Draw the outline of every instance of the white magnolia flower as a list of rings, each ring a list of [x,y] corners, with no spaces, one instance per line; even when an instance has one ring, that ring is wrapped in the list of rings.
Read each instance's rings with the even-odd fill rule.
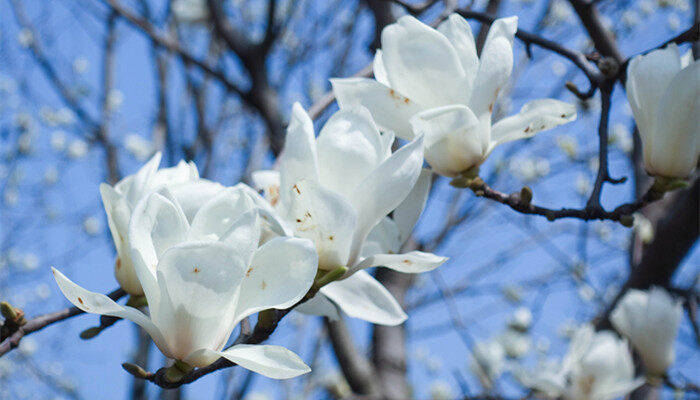
[[[421,175],[422,153],[422,137],[417,138],[392,154],[390,149],[395,137],[390,133],[381,135],[367,110],[361,107],[345,109],[333,115],[315,139],[312,121],[300,105],[295,103],[286,139],[285,148],[279,160],[279,184],[272,172],[256,173],[254,177],[258,186],[271,193],[280,193],[276,208],[298,236],[313,239],[319,256],[319,269],[329,271],[343,266],[349,269],[343,279],[323,287],[318,295],[297,309],[303,312],[338,317],[336,305],[349,315],[375,323],[389,325],[400,324],[407,317],[391,294],[370,275],[360,270],[376,266],[383,266],[400,271],[414,273],[431,270],[442,264],[447,258],[416,251],[405,254],[396,254],[415,223],[426,199],[430,181],[428,172]],[[395,210],[394,220],[385,219],[386,215]],[[372,245],[375,240],[384,244]]]
[[[506,364],[506,352],[502,345],[496,340],[477,343],[473,349],[473,357],[469,368],[479,379],[484,388],[489,389],[493,386],[494,381],[504,372]]]
[[[562,397],[571,400],[612,400],[626,395],[641,385],[644,379],[634,379],[634,364],[626,340],[618,338],[613,332],[607,331],[596,332],[591,325],[587,324],[577,330],[573,338],[568,351],[562,363],[558,365],[553,364],[548,368],[539,368],[519,378],[527,386],[554,398]]]
[[[610,320],[617,331],[628,338],[641,357],[648,374],[662,376],[675,359],[675,352],[674,345],[682,316],[682,303],[673,299],[663,288],[654,287],[646,291],[630,289],[620,301],[611,314]]]
[[[415,134],[425,134],[425,157],[434,170],[443,175],[454,176],[483,163],[495,146],[507,142],[532,136],[536,133],[573,120],[576,114],[574,106],[554,99],[535,100],[524,105],[519,114],[501,120],[492,125],[492,111],[499,92],[509,80],[513,63],[512,43],[517,27],[517,17],[498,19],[491,25],[480,59],[477,55],[475,43],[469,24],[459,15],[453,14],[435,30],[410,16],[401,17],[397,23],[387,26],[382,33],[382,49],[376,52],[374,64],[375,80],[363,78],[333,79],[332,84],[341,109],[359,105],[367,106],[381,129],[394,132],[399,138],[412,139]]]
[[[518,307],[508,320],[508,326],[514,329],[519,331],[524,332],[529,330],[532,324],[533,317],[532,313],[530,309],[526,307]]]
[[[172,11],[174,16],[178,21],[188,23],[203,23],[209,20],[209,9],[206,0],[174,0],[172,4]]]
[[[119,305],[104,295],[90,292],[76,285],[54,268],[54,275],[64,295],[77,307],[86,312],[115,316],[131,320],[145,329],[165,356],[182,361],[191,366],[203,367],[223,357],[243,367],[272,378],[283,379],[293,377],[311,371],[299,357],[283,347],[267,345],[236,345],[222,351],[236,325],[245,317],[262,310],[288,308],[302,299],[314,282],[318,259],[312,242],[306,239],[283,237],[273,239],[259,247],[261,228],[258,209],[250,206],[253,200],[238,187],[226,190],[210,200],[195,214],[190,223],[182,208],[168,188],[163,188],[140,201],[134,211],[129,231],[135,271],[148,303],[150,317],[136,309]]]
[[[696,111],[700,109],[700,62],[681,57],[676,44],[670,44],[666,48],[633,58],[629,64],[626,85],[627,97],[632,109],[642,142],[645,167],[648,173],[668,178],[685,178],[695,170],[700,152],[700,114]]]
[[[517,359],[522,357],[530,351],[532,342],[528,334],[520,330],[509,328],[499,335],[497,339],[505,351],[506,355],[509,357]]]
[[[117,252],[117,258],[115,264],[115,275],[122,288],[130,294],[135,295],[144,294],[135,272],[130,254],[128,228],[132,213],[138,202],[152,191],[163,186],[168,187],[179,201],[186,215],[192,216],[204,203],[224,188],[220,184],[199,178],[198,172],[193,162],[187,163],[182,161],[175,167],[157,170],[162,155],[158,153],[135,174],[125,177],[113,187],[106,184],[100,185],[100,190],[109,225]]]
[[[87,153],[89,149],[88,145],[84,140],[76,139],[70,143],[67,149],[67,154],[69,158],[75,159],[79,159],[84,157]]]
[[[137,160],[142,161],[146,160],[150,156],[154,153],[154,147],[152,142],[143,138],[137,134],[133,133],[127,135],[124,141],[124,146],[128,152],[132,154]]]
[[[617,337],[613,332],[607,331],[595,332],[592,326],[584,325],[575,335],[570,346],[569,351],[564,360],[562,368],[568,374],[568,384],[565,394],[565,398],[575,400],[607,400],[621,397],[631,392],[642,384],[643,380],[634,378],[634,364],[626,341]]]

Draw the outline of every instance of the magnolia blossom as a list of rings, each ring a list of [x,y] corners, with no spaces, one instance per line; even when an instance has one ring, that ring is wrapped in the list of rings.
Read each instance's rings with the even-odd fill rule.
[[[629,290],[614,309],[611,315],[611,322],[617,331],[628,338],[641,357],[648,374],[662,376],[675,359],[674,345],[682,315],[682,303],[673,299],[663,288],[654,287],[646,291],[633,289]]]
[[[477,343],[473,349],[473,358],[470,364],[469,368],[479,379],[483,387],[488,389],[492,387],[495,380],[504,372],[506,365],[506,352],[502,345],[497,341],[491,341]]]
[[[319,255],[319,269],[328,271],[341,267],[347,267],[348,271],[341,280],[322,287],[320,295],[300,307],[302,311],[337,317],[337,311],[329,299],[349,315],[375,323],[394,325],[403,322],[407,317],[391,294],[370,275],[360,270],[375,266],[383,266],[400,271],[413,273],[431,270],[442,264],[447,258],[417,251],[404,254],[396,254],[422,210],[429,185],[429,174],[424,171],[421,179],[422,149],[422,138],[418,137],[392,154],[391,149],[394,138],[392,133],[380,134],[369,112],[364,107],[354,107],[342,110],[332,116],[315,139],[312,121],[300,105],[295,103],[284,149],[279,161],[279,174],[269,171],[255,173],[257,185],[276,197],[270,199],[297,236],[312,239]],[[387,244],[373,247],[374,251],[368,251],[370,235]],[[381,238],[383,229],[389,226],[394,233],[393,237]],[[395,209],[397,213],[393,221],[384,218]]]
[[[172,3],[172,11],[175,18],[179,21],[187,23],[205,23],[209,18],[209,9],[206,0],[174,0]]]
[[[134,308],[121,306],[102,294],[90,292],[76,285],[54,268],[54,276],[64,295],[77,307],[86,312],[114,316],[131,320],[145,329],[165,356],[196,367],[204,367],[223,357],[241,366],[269,377],[281,379],[297,376],[310,370],[297,355],[282,347],[269,345],[235,345],[222,351],[236,325],[245,317],[265,309],[291,307],[305,295],[313,283],[318,259],[312,242],[306,239],[283,237],[273,238],[258,248],[261,237],[260,211],[242,189],[234,187],[224,191],[204,204],[189,222],[181,206],[166,187],[141,200],[134,210],[129,233],[135,272],[148,302],[149,316]]]
[[[596,332],[591,325],[584,325],[576,331],[564,360],[558,367],[539,368],[532,373],[519,377],[522,383],[553,398],[561,397],[572,400],[610,400],[624,396],[643,384],[643,379],[634,379],[634,364],[626,340],[618,338],[613,332],[607,331]]]
[[[518,139],[530,137],[536,133],[573,120],[576,114],[574,106],[557,100],[544,99],[527,102],[518,114],[501,120],[492,125],[492,113],[499,92],[508,82],[513,66],[513,40],[517,27],[517,17],[497,19],[491,26],[480,57],[477,56],[476,47],[469,24],[459,15],[453,14],[435,30],[410,16],[405,16],[384,29],[381,36],[382,49],[377,51],[374,62],[375,80],[363,78],[332,79],[334,92],[342,109],[362,104],[369,109],[381,129],[395,132],[398,137],[411,140],[416,134],[425,134],[425,157],[433,169],[440,174],[452,177],[482,164],[496,145]]]
[[[135,272],[130,254],[128,228],[133,210],[138,202],[152,191],[160,187],[169,187],[172,194],[181,199],[181,205],[186,214],[191,215],[207,200],[224,188],[220,184],[199,178],[198,172],[194,163],[181,161],[177,166],[158,170],[161,154],[157,153],[136,174],[125,177],[113,187],[106,184],[100,184],[100,190],[110,229],[117,252],[117,258],[115,264],[115,275],[122,288],[128,293],[134,295],[142,295],[143,291]]]
[[[700,109],[700,62],[681,56],[676,45],[672,43],[665,48],[635,57],[630,62],[627,71],[626,91],[638,128],[643,148],[643,157],[647,173],[668,178],[685,178],[695,170],[700,152],[700,114],[696,111]]]

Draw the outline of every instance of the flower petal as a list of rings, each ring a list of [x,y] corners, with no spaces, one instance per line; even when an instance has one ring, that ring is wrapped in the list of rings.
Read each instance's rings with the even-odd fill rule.
[[[438,27],[438,31],[445,36],[456,50],[460,60],[462,68],[465,73],[465,84],[464,88],[468,94],[472,91],[473,85],[479,66],[479,59],[477,53],[475,42],[469,23],[459,14],[453,13],[444,21]]]
[[[423,162],[423,137],[419,136],[395,152],[359,184],[350,197],[351,202],[357,212],[357,222],[348,265],[353,265],[356,261],[365,240],[371,229],[404,200],[418,180]]]
[[[112,316],[127,319],[137,324],[146,330],[166,357],[171,357],[165,340],[160,331],[147,315],[132,307],[119,305],[107,296],[103,294],[88,291],[77,285],[55,268],[51,267],[55,279],[61,291],[68,300],[78,308],[85,312],[95,314]]]
[[[273,379],[289,379],[312,371],[303,361],[300,357],[293,352],[281,346],[271,345],[254,345],[238,344],[222,352],[218,352],[219,355],[237,364],[242,367]]]
[[[117,260],[115,263],[115,276],[121,287],[130,294],[135,295],[143,295],[143,290],[136,274],[131,258],[130,251],[130,247],[128,243],[128,226],[132,211],[125,198],[110,186],[104,183],[100,185],[100,191],[110,230],[117,252]]]
[[[377,254],[366,258],[361,262],[350,270],[349,273],[353,273],[355,271],[373,267],[381,266],[405,273],[418,273],[430,271],[442,265],[448,258],[435,255],[431,253],[427,253],[418,251],[401,254]]]
[[[287,203],[291,197],[292,186],[301,179],[305,179],[314,181],[318,180],[317,155],[313,123],[307,113],[299,103],[295,103],[292,110],[292,116],[287,131],[284,149],[279,159],[280,183],[280,202]]]
[[[425,159],[438,174],[453,177],[470,168],[481,164],[484,160],[484,147],[482,143],[482,129],[490,129],[482,124],[468,107],[460,105],[454,105],[427,110],[413,117],[411,122],[416,133],[425,135]]]
[[[219,183],[203,179],[198,180],[175,185],[167,186],[167,190],[171,193],[176,202],[181,208],[188,221],[192,221],[195,215],[203,205],[220,193],[225,187]]]
[[[162,156],[160,152],[157,152],[147,163],[142,166],[139,170],[130,180],[130,185],[128,185],[128,192],[125,194],[130,205],[134,207],[141,198],[146,195],[150,186],[150,182],[158,169]]]
[[[199,174],[196,166],[193,161],[186,162],[182,160],[174,167],[159,169],[154,175],[149,185],[153,188],[163,185],[171,186],[176,184],[185,183],[191,181],[195,181],[199,180]]]
[[[697,167],[700,143],[700,61],[695,61],[681,71],[671,80],[661,100],[658,111],[656,132],[651,142],[647,141],[643,146],[651,146],[651,151],[645,151],[645,161],[649,172],[667,177],[684,178],[691,174]]]
[[[375,56],[373,62],[373,73],[376,80],[386,86],[389,86],[389,83],[386,70],[384,64],[382,57],[382,53],[381,49],[376,49]]]
[[[170,200],[158,193],[153,193],[149,196],[141,200],[134,210],[129,227],[129,241],[131,248],[131,255],[135,271],[142,286],[149,303],[149,308],[152,314],[157,313],[161,296],[156,281],[156,271],[159,258],[165,250],[185,241],[187,237],[188,223],[181,210]]]
[[[301,313],[309,315],[325,316],[333,320],[337,320],[341,317],[339,311],[336,305],[329,300],[326,296],[321,293],[317,293],[314,297],[295,307],[294,310]]]
[[[265,223],[263,225],[264,231],[268,230],[277,235],[282,236],[292,236],[293,234],[292,230],[287,225],[283,219],[272,205],[251,187],[243,183],[238,183],[232,187],[238,189],[239,189],[248,195],[260,212],[260,216]]]
[[[518,18],[514,16],[507,18],[501,18],[494,21],[490,28],[480,56],[480,63],[474,84],[474,88],[468,104],[474,114],[482,120],[489,120],[498,94],[508,81],[512,72],[513,62],[513,41],[517,28]]]
[[[256,209],[251,210],[239,216],[230,227],[219,239],[220,242],[228,245],[235,249],[246,265],[249,265],[258,247],[261,236],[261,225],[260,210]]]
[[[325,187],[344,197],[348,197],[361,181],[380,163],[384,160],[384,147],[378,130],[368,110],[361,106],[342,109],[331,116],[322,129],[316,143],[318,154],[319,182]]]
[[[329,298],[344,312],[349,316],[367,321],[375,324],[391,326],[399,325],[405,321],[407,316],[391,293],[375,279],[364,271],[359,271],[342,280],[334,282],[321,288],[320,292]]]
[[[469,94],[463,86],[465,79],[465,74],[456,50],[445,36],[411,16],[402,16],[397,22],[386,27],[381,33],[382,51],[382,57],[389,82],[391,87],[419,104],[423,108],[435,107],[455,103],[466,104]]]
[[[335,193],[322,187],[314,181],[301,180],[294,185],[290,207],[286,211],[287,219],[292,223],[297,236],[310,239],[314,242],[319,258],[319,269],[333,269],[347,264],[354,231],[357,223],[357,214],[349,202]]]
[[[417,182],[404,200],[393,212],[393,219],[400,233],[400,240],[402,244],[408,239],[425,206],[429,194],[432,181],[432,171],[424,168],[421,172]]]
[[[645,154],[645,159],[648,159],[652,147],[651,142],[653,135],[657,132],[656,127],[657,110],[659,109],[661,100],[671,81],[681,69],[679,52],[677,46],[673,43],[662,49],[653,51],[645,55],[636,56],[630,61],[627,71],[626,89],[627,97],[637,123]]]
[[[246,231],[238,235],[234,235],[235,240],[243,241],[238,244],[231,242],[236,248],[241,250],[241,254],[247,261],[257,247],[260,235],[260,229],[257,219],[257,215],[247,217],[244,224],[239,221],[242,215],[256,208],[251,198],[239,188],[228,188],[223,191],[206,203],[202,207],[195,215],[192,221],[189,233],[190,240],[201,241],[218,241],[225,234],[231,238],[231,229],[235,226]]]
[[[369,109],[377,125],[384,131],[392,131],[399,137],[410,141],[415,137],[408,120],[422,109],[418,104],[391,88],[375,80],[364,78],[345,78],[343,79],[331,79],[331,83],[339,105],[342,109],[360,105]]]
[[[161,304],[157,312],[151,314],[154,321],[164,334],[175,359],[183,360],[193,351],[202,348],[218,350],[224,346],[234,327],[233,323],[234,313],[246,267],[243,261],[230,246],[217,242],[212,243],[187,243],[169,249],[162,256],[157,269],[158,283],[162,296]]]
[[[236,311],[236,316],[234,324],[245,317],[261,310],[273,308],[282,309],[290,307],[302,299],[313,284],[317,269],[318,257],[312,242],[307,239],[280,237],[271,240],[259,248],[255,254],[251,263],[245,273],[242,284],[240,298]]]
[[[492,146],[515,140],[531,137],[540,131],[550,129],[562,124],[573,121],[576,117],[576,106],[554,99],[538,99],[527,103],[523,106],[518,114],[502,119],[492,126],[491,135]]]
[[[376,254],[393,253],[398,253],[403,242],[401,239],[401,234],[395,221],[389,217],[384,217],[371,231],[364,243],[362,251],[362,257],[368,257]]]

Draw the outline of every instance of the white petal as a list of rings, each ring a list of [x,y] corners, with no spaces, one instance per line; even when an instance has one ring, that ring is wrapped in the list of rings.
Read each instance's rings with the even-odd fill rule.
[[[381,34],[382,50],[382,57],[390,85],[395,90],[410,98],[424,108],[434,107],[456,103],[465,104],[469,97],[469,92],[464,90],[465,74],[456,50],[445,36],[414,18],[410,16],[403,16],[395,23],[385,27]]]
[[[317,154],[313,124],[307,113],[299,103],[295,103],[292,110],[292,116],[287,131],[284,149],[279,159],[280,181],[280,202],[287,203],[292,195],[291,191],[294,184],[300,180],[305,179],[314,181],[318,180]]]
[[[115,263],[115,276],[121,287],[128,293],[134,295],[143,295],[143,290],[135,271],[131,260],[130,249],[128,242],[128,226],[131,215],[131,208],[128,204],[125,197],[116,192],[111,186],[104,183],[100,185],[100,191],[103,203],[107,216],[108,223],[117,252],[117,260]]]
[[[360,105],[369,109],[378,126],[384,131],[393,131],[398,137],[408,140],[412,140],[414,135],[408,120],[422,109],[418,104],[391,88],[377,81],[365,78],[347,78],[343,79],[331,79],[331,83],[339,105],[341,109]]]
[[[344,312],[349,316],[367,321],[375,324],[391,326],[398,325],[405,321],[407,316],[391,293],[375,279],[364,271],[359,271],[343,280],[334,282],[323,287],[320,292],[333,301]]]
[[[538,99],[527,103],[523,106],[518,114],[503,119],[497,122],[492,126],[491,135],[492,146],[515,140],[531,137],[540,131],[550,129],[565,123],[573,121],[576,117],[576,109],[574,105],[553,99]]]
[[[294,310],[308,315],[324,316],[334,320],[340,319],[340,315],[337,306],[329,300],[326,296],[319,292],[317,295],[303,303],[295,307]]]
[[[351,273],[355,271],[372,267],[381,266],[405,273],[418,273],[430,271],[442,265],[448,258],[435,255],[431,253],[427,253],[418,251],[401,254],[377,254],[366,258],[361,262],[349,271]]]
[[[700,148],[700,61],[696,61],[682,70],[671,80],[661,101],[658,112],[656,132],[652,140],[650,152],[644,151],[649,156],[645,160],[648,171],[666,177],[685,178],[694,171],[698,162],[698,148]],[[649,141],[643,145],[649,145]]]
[[[279,187],[280,183],[280,172],[273,170],[260,170],[252,172],[251,177],[251,181],[255,189],[265,191],[266,193],[273,187]]]
[[[378,130],[368,110],[361,106],[342,109],[331,116],[321,131],[317,139],[319,181],[325,188],[329,189],[342,196],[347,198],[362,180],[380,163],[384,160],[384,147]]]
[[[188,221],[192,221],[194,216],[201,207],[226,188],[221,184],[204,179],[183,183],[175,185],[167,186],[167,188],[172,194],[177,203],[181,208]]]
[[[292,197],[290,206],[286,214],[287,218],[293,226],[297,236],[310,239],[314,242],[319,258],[319,269],[333,269],[347,264],[354,231],[357,223],[357,215],[350,203],[338,195],[322,187],[315,182],[303,180],[297,183],[292,190]]]
[[[508,81],[513,68],[513,41],[517,28],[518,18],[514,17],[496,19],[490,28],[480,58],[480,63],[469,104],[470,108],[479,119],[489,119],[498,94]]]
[[[645,154],[645,159],[648,159],[651,149],[652,138],[656,131],[656,125],[657,111],[660,106],[660,101],[672,79],[681,70],[679,50],[675,44],[671,44],[665,48],[653,51],[646,55],[635,56],[630,62],[627,71],[626,89],[627,97],[637,123]]]
[[[405,199],[393,212],[393,219],[400,233],[401,243],[404,243],[410,235],[423,210],[429,195],[432,179],[432,172],[428,169],[422,169],[419,178],[409,194]]]
[[[56,269],[52,267],[54,278],[63,294],[70,302],[83,311],[88,313],[112,316],[127,319],[137,324],[146,330],[161,350],[167,357],[171,357],[166,342],[158,328],[154,324],[145,314],[134,308],[126,306],[121,306],[105,295],[88,291],[77,285]]]
[[[482,130],[486,129],[469,108],[459,105],[454,105],[427,110],[412,118],[411,122],[416,133],[425,135],[425,159],[438,174],[453,177],[470,168],[481,164],[484,160],[485,147],[482,143]]]
[[[300,357],[291,351],[281,346],[271,345],[250,345],[240,344],[218,353],[223,357],[249,370],[274,379],[289,379],[312,371],[303,361]]]
[[[479,66],[479,59],[477,54],[475,42],[469,23],[459,14],[453,13],[443,22],[438,27],[438,31],[444,35],[455,48],[460,59],[461,65],[465,73],[465,90],[470,94]]]
[[[216,241],[231,229],[234,224],[243,214],[256,208],[247,194],[236,188],[228,188],[220,193],[203,205],[201,209],[196,213],[192,221],[189,234],[190,240],[211,241]],[[251,226],[249,233],[253,234],[242,247],[245,248],[257,248],[257,244],[259,239],[259,227],[255,227]],[[241,236],[240,239],[245,239],[245,236]]]
[[[188,162],[182,160],[174,167],[159,169],[154,175],[149,185],[154,188],[163,185],[171,186],[176,184],[185,183],[191,181],[195,181],[199,179],[199,174],[195,164],[192,161]]]
[[[271,308],[282,309],[290,307],[302,299],[311,287],[317,271],[318,257],[312,242],[307,239],[279,237],[271,240],[259,248],[245,273],[242,284],[240,298],[237,308],[235,322],[258,311]]]
[[[248,195],[255,205],[260,211],[260,216],[265,223],[263,227],[265,232],[270,231],[277,235],[284,236],[292,236],[293,234],[292,230],[287,225],[283,219],[272,205],[252,188],[243,183],[238,183],[232,187],[238,189],[239,189]]]
[[[385,217],[372,229],[365,242],[361,253],[363,257],[368,257],[376,254],[393,253],[398,253],[403,242],[401,239],[401,234],[395,221],[391,218]]]
[[[161,160],[161,153],[157,152],[132,178],[128,187],[128,193],[125,193],[129,203],[133,208],[139,200],[148,193],[150,187],[150,183],[157,170]]]
[[[222,235],[219,241],[233,247],[242,259],[246,265],[249,265],[258,247],[261,236],[261,224],[260,211],[257,209],[252,209],[235,219],[229,230]]]
[[[351,196],[351,202],[357,212],[357,224],[350,253],[349,264],[354,264],[361,251],[364,241],[371,230],[383,218],[403,201],[416,183],[420,174],[423,161],[423,137],[419,136],[395,152],[360,183]]]
[[[165,250],[185,241],[189,227],[185,217],[176,205],[159,193],[153,193],[148,197],[143,199],[135,208],[129,227],[129,240],[131,248],[131,254],[134,268],[149,303],[149,307],[152,314],[157,313],[160,300],[160,293],[156,280],[156,269],[159,258]]]
[[[386,71],[382,57],[381,49],[376,49],[375,56],[373,62],[373,71],[375,79],[379,82],[386,86],[389,86],[389,83]]]
[[[173,247],[164,253],[158,265],[158,282],[162,297],[160,306],[156,313],[150,315],[165,336],[174,358],[184,360],[189,354],[198,349],[203,348],[218,350],[223,347],[233,329],[234,312],[246,267],[241,259],[231,247],[221,243],[190,243]]]

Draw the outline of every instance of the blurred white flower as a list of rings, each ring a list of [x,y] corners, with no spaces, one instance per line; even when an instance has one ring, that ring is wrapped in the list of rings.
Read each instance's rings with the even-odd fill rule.
[[[644,15],[648,16],[654,13],[655,11],[656,6],[652,0],[642,0],[639,2],[639,6],[641,11]]]
[[[592,183],[590,179],[587,175],[583,174],[578,174],[575,181],[575,187],[576,193],[582,196],[587,196],[590,192],[592,188]]]
[[[26,253],[23,258],[22,261],[22,266],[25,270],[30,271],[36,270],[39,266],[39,259],[37,255],[33,253]]]
[[[578,293],[579,297],[583,300],[587,302],[588,302],[592,301],[595,297],[595,291],[593,287],[589,285],[584,283],[579,286]]]
[[[88,68],[89,64],[88,59],[82,56],[77,58],[73,61],[72,67],[75,74],[82,74],[86,72]]]
[[[493,387],[493,382],[501,375],[504,370],[506,353],[504,347],[497,341],[493,340],[486,342],[480,342],[475,345],[473,349],[473,356],[469,368],[479,379],[482,385],[486,389]]]
[[[516,330],[524,332],[529,330],[532,324],[533,317],[530,309],[526,307],[518,307],[515,311],[510,317],[508,321],[508,326]]]
[[[13,207],[17,205],[19,201],[19,192],[16,188],[12,187],[9,187],[5,189],[4,196],[4,200],[5,204],[9,207]]]
[[[600,239],[604,242],[609,242],[612,238],[612,230],[608,224],[601,222],[597,222],[594,227],[595,231]]]
[[[670,14],[667,19],[667,23],[670,30],[675,32],[679,30],[681,26],[681,22],[680,17],[676,14]]]
[[[675,300],[665,289],[658,287],[643,291],[630,288],[611,313],[610,319],[616,330],[629,339],[632,344],[641,357],[645,367],[647,374],[659,377],[663,376],[668,368],[672,365],[675,359],[675,342],[683,312],[681,301]]]
[[[622,151],[626,154],[630,154],[632,152],[634,143],[633,140],[632,133],[625,125],[620,123],[615,123],[611,130],[610,143],[614,144]]]
[[[52,133],[50,140],[50,145],[53,150],[59,152],[64,150],[66,146],[67,138],[66,132],[58,130]]]
[[[18,35],[18,41],[21,46],[26,48],[30,46],[34,43],[34,36],[31,30],[27,29],[28,28],[25,28],[21,29]]]
[[[559,135],[556,139],[557,144],[561,150],[565,153],[566,156],[573,160],[577,158],[578,152],[578,145],[576,140],[574,137],[566,135]]]
[[[113,111],[117,110],[122,104],[124,99],[124,95],[120,90],[116,89],[112,89],[108,94],[106,104],[108,110]]]
[[[646,218],[643,214],[639,213],[634,213],[633,229],[635,233],[644,244],[648,244],[652,242],[655,234],[653,225],[650,220]]]
[[[18,346],[18,351],[24,356],[29,357],[33,355],[37,352],[38,348],[38,344],[36,340],[32,337],[23,337]]]
[[[453,400],[456,395],[452,388],[446,381],[442,380],[435,380],[430,383],[429,391],[431,400]]]
[[[640,20],[640,18],[638,14],[633,10],[627,10],[622,13],[622,17],[621,18],[624,25],[628,28],[632,28],[639,24]]]
[[[86,218],[83,222],[83,228],[87,234],[91,236],[95,236],[99,234],[100,232],[101,226],[100,222],[96,217],[92,216]]]
[[[153,144],[139,135],[134,133],[127,135],[124,142],[124,147],[139,161],[144,161],[150,157],[155,151]]]
[[[206,0],[174,0],[172,3],[172,9],[173,15],[178,21],[188,23],[203,23],[209,20],[209,9]],[[251,7],[243,7],[242,10],[244,10]]]
[[[511,358],[518,359],[528,353],[531,347],[531,340],[528,334],[522,331],[510,328],[504,331],[497,339],[505,351],[506,355]]]
[[[67,149],[67,154],[69,158],[75,159],[79,159],[84,157],[87,153],[89,149],[88,144],[84,141],[80,139],[76,139],[71,142]]]
[[[552,63],[551,67],[554,74],[559,77],[563,77],[566,73],[566,65],[562,62],[557,60]]]
[[[44,175],[44,182],[48,185],[52,185],[56,183],[58,181],[59,177],[59,172],[57,167],[53,165],[51,165],[45,170]]]

